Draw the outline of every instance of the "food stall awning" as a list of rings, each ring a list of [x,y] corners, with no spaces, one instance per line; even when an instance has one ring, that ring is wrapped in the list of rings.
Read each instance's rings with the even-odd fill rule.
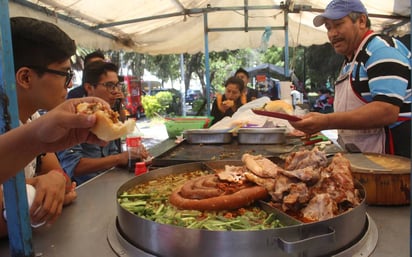
[[[323,10],[330,0],[289,0],[285,1],[275,0],[127,0],[118,1],[102,0],[98,2],[91,0],[9,0],[10,16],[30,16],[56,23],[73,37],[80,46],[104,49],[122,49],[131,50],[142,53],[153,54],[194,53],[205,51],[205,32],[207,32],[208,50],[213,51],[219,51],[229,49],[256,48],[275,45],[281,47],[286,45],[290,46],[320,44],[327,42],[326,31],[323,27],[315,28],[312,23],[313,18]],[[410,32],[410,0],[363,0],[372,20],[373,29],[378,32],[386,32],[396,35],[402,35]]]

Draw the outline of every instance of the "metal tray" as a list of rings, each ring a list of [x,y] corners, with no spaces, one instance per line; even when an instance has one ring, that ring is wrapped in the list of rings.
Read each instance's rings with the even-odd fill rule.
[[[238,130],[238,142],[241,144],[281,144],[286,142],[286,134],[285,136],[286,128],[242,128]]]
[[[266,150],[274,145],[263,145],[239,144],[235,139],[229,144],[191,144],[185,140],[178,144],[173,143],[173,145],[165,144],[158,145],[160,149],[167,150],[160,153],[161,154],[156,154],[152,162],[152,167],[161,167],[192,162],[220,160],[231,161],[239,161],[244,153],[252,153],[257,155],[261,155],[277,163],[277,162],[282,159],[279,155]],[[170,139],[164,142],[170,142]]]
[[[183,135],[187,142],[191,144],[227,144],[231,142],[232,140],[232,134],[230,133],[226,130],[221,130],[201,129],[190,129],[184,131]]]

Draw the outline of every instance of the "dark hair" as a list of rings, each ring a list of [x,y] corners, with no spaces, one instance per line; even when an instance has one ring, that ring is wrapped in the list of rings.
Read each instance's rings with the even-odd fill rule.
[[[110,71],[114,71],[117,75],[118,69],[117,65],[113,64],[114,63],[100,61],[96,61],[91,63],[87,65],[83,71],[83,76],[82,83],[89,83],[94,85],[95,84],[99,82],[100,78],[101,75],[105,74]]]
[[[238,87],[240,92],[243,92],[244,88],[244,83],[242,79],[234,77],[231,77],[227,79],[224,86],[226,87],[224,88],[226,88],[228,84],[236,84]]]
[[[348,14],[349,17],[352,21],[354,23],[360,18],[362,14],[365,14],[367,18],[367,20],[366,24],[367,28],[370,28],[371,26],[371,22],[367,14],[363,13],[356,12],[352,12]]]
[[[76,48],[75,42],[67,34],[54,24],[27,17],[14,17],[10,19],[12,41],[14,60],[14,66],[16,73],[21,67],[30,66],[36,66],[45,68],[52,63],[58,62],[59,63],[66,60],[75,54]]]
[[[241,68],[240,68],[236,70],[235,75],[235,77],[238,73],[242,73],[246,75],[247,77],[248,78],[249,78],[249,74],[245,69]]]
[[[96,51],[95,51],[86,55],[84,58],[84,64],[85,66],[89,64],[90,60],[94,58],[100,58],[104,60],[105,58],[105,57],[102,51],[98,50]]]

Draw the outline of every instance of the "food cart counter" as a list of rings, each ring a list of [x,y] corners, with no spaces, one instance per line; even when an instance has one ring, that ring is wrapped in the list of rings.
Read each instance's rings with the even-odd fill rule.
[[[96,256],[105,257],[118,256],[111,248],[108,242],[108,231],[113,227],[116,217],[116,192],[121,185],[135,176],[125,170],[117,169],[113,169],[103,173],[97,177],[82,185],[77,189],[78,197],[73,204],[64,208],[62,215],[53,226],[37,228],[33,232],[33,244],[36,256],[59,257],[70,257],[74,256],[83,257]],[[371,257],[385,257],[390,256],[405,257],[409,256],[409,234],[410,212],[409,206],[383,207],[367,206],[367,212],[375,222],[379,232],[378,243]],[[8,240],[4,239],[0,241],[0,256],[10,256],[8,245]],[[149,172],[157,172],[153,170]]]
[[[74,203],[65,207],[61,216],[54,225],[41,227],[33,230],[33,245],[36,256],[58,257],[75,256],[83,257],[96,256],[104,257],[119,256],[118,251],[114,251],[108,241],[109,234],[115,225],[117,212],[116,205],[116,193],[120,186],[134,177],[134,174],[122,169],[114,168],[103,173],[78,187],[78,197]],[[367,206],[367,213],[376,224],[378,231],[378,242],[375,250],[370,256],[375,257],[385,257],[390,256],[405,257],[409,256],[410,228],[410,210],[409,206],[387,206],[383,207],[373,206]],[[159,166],[166,166],[167,162],[172,161],[169,165],[174,163],[177,159],[171,158],[185,155],[174,155],[175,150],[180,154],[183,149],[192,151],[188,145],[184,144],[175,145],[174,140],[169,139],[149,147],[152,155],[156,157],[154,164],[155,166],[157,157]],[[8,239],[2,239],[0,243],[0,256],[10,256]],[[214,151],[204,155],[203,159],[210,160],[210,156],[221,151],[223,146],[208,146]],[[262,145],[254,149],[255,153],[265,150],[268,155],[272,151],[267,151],[268,146]],[[228,148],[236,151],[242,148],[235,144]],[[205,153],[205,146],[197,145],[196,147]],[[150,172],[157,172],[153,168]]]

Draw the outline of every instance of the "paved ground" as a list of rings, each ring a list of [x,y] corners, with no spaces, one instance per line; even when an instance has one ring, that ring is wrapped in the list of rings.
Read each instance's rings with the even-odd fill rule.
[[[143,134],[143,144],[144,144],[146,148],[151,148],[150,147],[163,141],[164,140],[168,139],[168,135],[165,127],[164,122],[157,118],[151,119],[152,120],[145,118],[147,117],[143,117],[137,121],[137,125],[140,130]],[[187,116],[191,115],[195,115],[192,110],[191,105],[186,104],[185,106],[185,110],[184,111]]]
[[[146,148],[150,148],[155,145],[169,138],[168,137],[168,136],[165,125],[159,120],[154,119],[152,121],[144,118],[137,121],[137,125],[139,129],[143,134],[143,139],[142,141]]]

